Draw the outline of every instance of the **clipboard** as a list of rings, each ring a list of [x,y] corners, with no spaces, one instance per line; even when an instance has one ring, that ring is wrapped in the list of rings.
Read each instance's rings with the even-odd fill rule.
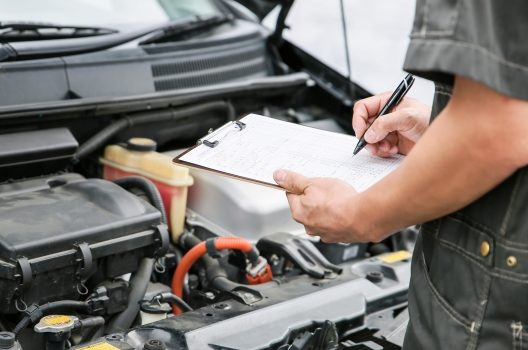
[[[187,167],[205,171],[215,174],[263,186],[284,191],[284,189],[278,185],[261,181],[247,177],[237,175],[196,164],[185,161],[181,159],[183,157],[201,144],[208,146],[206,147],[214,148],[218,146],[223,138],[232,132],[240,132],[246,128],[246,124],[239,120],[237,121],[232,121],[227,123],[215,130],[210,132],[208,135],[198,140],[196,145],[188,149],[173,159],[173,162]]]
[[[302,174],[308,177],[334,177],[348,182],[359,191],[366,189],[396,168],[404,157],[398,155],[392,158],[380,158],[370,155],[366,149],[354,156],[352,152],[358,140],[354,136],[326,131],[250,113],[237,121],[229,122],[198,140],[197,144],[172,160],[177,164],[210,172],[220,175],[285,191],[273,179],[273,172],[278,169],[288,169]]]

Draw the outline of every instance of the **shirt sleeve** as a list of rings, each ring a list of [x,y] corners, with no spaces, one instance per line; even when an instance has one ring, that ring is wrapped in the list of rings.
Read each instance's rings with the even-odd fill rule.
[[[479,82],[502,94],[519,99],[528,100],[528,42],[526,38],[528,31],[528,0],[417,0],[415,19],[404,65],[404,69],[419,76],[444,84],[452,84],[455,75],[461,75]]]

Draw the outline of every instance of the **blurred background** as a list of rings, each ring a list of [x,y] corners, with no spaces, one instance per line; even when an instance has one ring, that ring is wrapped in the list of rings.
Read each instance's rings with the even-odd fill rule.
[[[348,41],[351,59],[352,79],[371,92],[376,93],[393,89],[405,75],[402,69],[414,15],[415,0],[344,0],[344,5],[348,30]],[[346,74],[346,61],[339,0],[301,0],[295,2],[287,21],[292,27],[285,33],[285,37],[341,73]],[[408,95],[427,103],[431,103],[434,89],[433,84],[423,79],[418,79]],[[272,25],[276,12],[266,19],[266,25]]]

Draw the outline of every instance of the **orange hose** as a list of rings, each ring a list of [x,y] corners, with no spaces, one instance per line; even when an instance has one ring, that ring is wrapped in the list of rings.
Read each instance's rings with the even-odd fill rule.
[[[185,275],[187,274],[193,264],[204,255],[207,253],[206,244],[204,240],[192,248],[185,254],[178,265],[173,277],[171,285],[172,291],[177,296],[182,297],[183,293],[183,287]],[[252,249],[252,244],[247,240],[237,237],[219,237],[214,241],[216,250],[232,249],[241,251],[247,253]],[[180,314],[181,310],[177,307],[173,305],[173,314]]]

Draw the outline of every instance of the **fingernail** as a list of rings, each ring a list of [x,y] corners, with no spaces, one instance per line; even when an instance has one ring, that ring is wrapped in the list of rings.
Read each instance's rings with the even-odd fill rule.
[[[279,184],[283,182],[286,178],[287,174],[286,175],[286,171],[282,170],[278,170],[274,172],[273,177],[275,181]]]
[[[365,136],[365,140],[370,143],[375,142],[376,140],[376,134],[374,130],[370,129],[366,132]]]

